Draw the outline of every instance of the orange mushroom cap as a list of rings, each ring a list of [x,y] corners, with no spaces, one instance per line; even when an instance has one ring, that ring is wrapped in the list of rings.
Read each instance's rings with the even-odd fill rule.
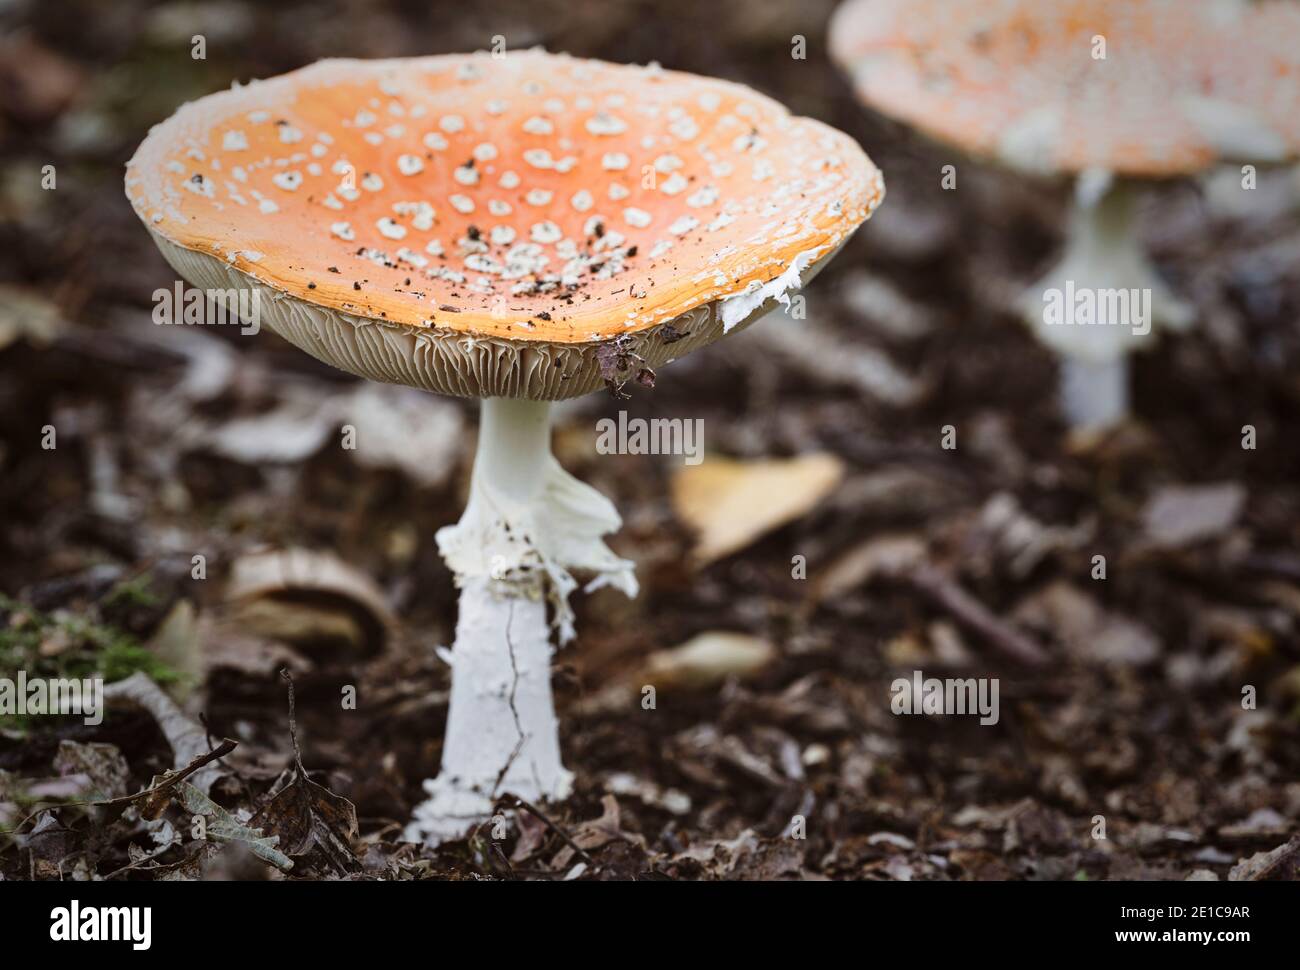
[[[835,13],[830,30],[831,54],[852,77],[860,100],[949,144],[1024,168],[1049,172],[1077,172],[1092,168],[1148,178],[1198,172],[1221,158],[1272,161],[1300,154],[1300,5],[1288,0],[849,0]]]
[[[793,117],[779,103],[737,84],[649,67],[623,66],[530,50],[498,57],[485,53],[374,61],[334,60],[202,98],[154,128],[127,167],[127,195],[169,259],[190,282],[213,286],[253,282],[293,301],[270,315],[271,327],[323,359],[366,376],[468,395],[567,397],[599,385],[594,356],[564,352],[618,339],[643,347],[649,333],[689,314],[696,330],[671,353],[674,357],[725,332],[713,310],[797,269],[796,277],[834,253],[883,198],[882,175],[851,138],[815,120]],[[382,323],[383,338],[361,334],[372,323]],[[456,348],[429,346],[461,339]],[[477,356],[467,367],[454,356]]]

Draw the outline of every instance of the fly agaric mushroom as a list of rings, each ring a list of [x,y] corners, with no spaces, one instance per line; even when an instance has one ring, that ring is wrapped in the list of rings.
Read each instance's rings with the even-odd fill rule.
[[[262,323],[317,358],[358,376],[483,400],[468,507],[459,522],[435,536],[461,591],[453,653],[453,687],[440,771],[407,834],[431,841],[454,836],[490,814],[498,795],[557,800],[569,793],[572,775],[562,767],[549,676],[548,606],[561,644],[575,635],[568,599],[578,572],[635,596],[633,564],[614,555],[600,539],[622,524],[611,502],[561,469],[549,448],[549,403],[636,378],[652,382],[651,369],[750,324],[814,275],[871,213],[884,195],[881,174],[852,139],[740,85],[649,67],[621,66],[532,51],[496,57],[484,53],[382,61],[332,60],[189,103],[151,132],[127,168],[127,193],[167,260],[190,282],[214,292],[250,288],[261,293]]]
[[[1127,354],[1150,336],[1153,323],[1179,329],[1191,325],[1193,310],[1168,292],[1142,248],[1135,230],[1136,180],[1170,178],[1197,173],[1223,159],[1279,161],[1300,151],[1300,5],[1272,0],[1208,0],[1196,3],[1150,0],[850,0],[838,9],[830,27],[832,54],[852,78],[860,100],[944,142],[1032,174],[1066,173],[1079,175],[1064,257],[1019,300],[1018,309],[1060,359],[1062,409],[1074,427],[1103,427],[1125,417],[1128,407]],[[1121,315],[1107,325],[1080,326],[1070,311],[1074,298],[1097,307],[1092,320]],[[1108,312],[1150,294],[1150,314]],[[1059,321],[1047,312],[1049,301],[1067,314]]]

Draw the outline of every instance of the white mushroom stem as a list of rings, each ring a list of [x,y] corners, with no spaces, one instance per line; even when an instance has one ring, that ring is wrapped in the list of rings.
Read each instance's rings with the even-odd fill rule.
[[[1061,364],[1060,387],[1061,408],[1073,428],[1101,428],[1116,423],[1128,416],[1128,355],[1151,341],[1157,325],[1184,330],[1192,321],[1192,309],[1174,297],[1160,279],[1135,230],[1136,190],[1129,182],[1113,180],[1108,173],[1085,173],[1077,184],[1064,255],[1054,268],[1026,291],[1019,306],[1040,339],[1058,353]]]
[[[616,510],[604,496],[564,472],[549,451],[549,404],[505,399],[484,400],[469,502],[459,523],[438,531],[437,542],[460,587],[459,614],[452,656],[452,688],[440,775],[424,784],[430,797],[416,808],[407,838],[434,843],[462,835],[469,827],[489,817],[498,798],[507,792],[531,801],[564,799],[571,790],[572,775],[562,765],[550,680],[551,626],[563,644],[574,635],[568,595],[577,585],[569,570],[596,574],[588,589],[613,584],[632,597],[638,591],[630,562],[615,557],[599,538],[621,526]],[[548,604],[554,617],[550,628],[547,622]]]
[[[1061,356],[1059,363],[1059,395],[1061,410],[1072,427],[1081,429],[1110,427],[1124,420],[1129,412],[1129,360],[1125,354],[1102,360],[1093,360],[1083,356]]]

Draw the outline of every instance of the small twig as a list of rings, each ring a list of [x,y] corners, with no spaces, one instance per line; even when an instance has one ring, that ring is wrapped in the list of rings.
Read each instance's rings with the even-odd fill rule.
[[[91,805],[104,806],[134,801],[142,796],[158,794],[174,786],[203,767],[233,751],[239,742],[226,738],[217,747],[198,757],[182,770],[170,773],[157,785],[134,794],[100,802],[92,802]]]
[[[295,694],[293,679],[287,668],[282,668],[279,675],[288,684],[289,726],[296,766],[300,777],[306,778],[307,775],[303,767],[296,729]]]
[[[551,831],[558,836],[584,861],[590,865],[595,866],[595,862],[589,854],[575,843],[569,835],[536,807],[526,800],[512,793],[506,793],[503,798],[511,800],[516,808],[521,808],[527,811],[543,823]]]
[[[510,878],[517,878],[513,867],[501,848],[495,841],[487,840],[488,854],[495,857],[498,861],[499,865],[503,866]]]
[[[509,770],[517,759],[526,741],[526,737],[521,734],[518,739],[509,757],[498,773],[491,792],[491,797],[495,798]]]
[[[1283,552],[1273,553],[1258,552],[1247,555],[1240,564],[1249,570],[1274,575],[1293,580],[1300,580],[1300,556]]]
[[[223,757],[237,747],[238,742],[226,737],[218,747],[198,757],[183,769],[171,772],[158,784],[129,795],[102,800],[65,801],[49,800],[37,803],[60,808],[73,807],[108,807],[121,804],[129,804],[142,798],[158,796],[209,763]],[[15,831],[47,809],[41,808],[25,817],[15,827]]]
[[[978,600],[968,593],[944,571],[933,564],[922,562],[902,573],[903,578],[938,605],[981,635],[1000,652],[1022,664],[1034,667],[1042,667],[1051,663],[1051,658],[1037,642],[997,617]]]
[[[198,716],[199,721],[204,730],[206,740],[209,748],[213,748],[213,734],[205,712],[200,712]]]
[[[105,880],[110,879],[123,873],[137,868],[161,855],[170,849],[182,844],[182,840],[178,839],[169,842],[136,860],[109,873],[101,878]]]

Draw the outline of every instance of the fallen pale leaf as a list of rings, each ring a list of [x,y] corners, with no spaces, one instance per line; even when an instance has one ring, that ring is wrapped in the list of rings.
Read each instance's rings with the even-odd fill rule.
[[[812,594],[815,601],[832,600],[856,589],[866,583],[883,577],[888,578],[903,575],[924,561],[927,549],[923,538],[910,534],[887,534],[870,538],[856,545],[833,561],[813,587]]]
[[[712,456],[699,465],[683,467],[672,479],[672,501],[677,514],[698,536],[693,558],[702,566],[749,546],[760,537],[808,513],[840,483],[844,472],[842,462],[832,454],[816,453],[783,460],[736,461]]]
[[[651,654],[647,659],[643,675],[658,686],[677,686],[696,689],[717,685],[733,675],[742,678],[753,677],[776,658],[776,649],[772,644],[759,638],[740,633],[721,631],[707,631],[676,647]]]
[[[1051,633],[1064,645],[1070,654],[1086,662],[1122,666],[1138,666],[1156,661],[1162,655],[1163,645],[1154,632],[1144,624],[1121,613],[1105,609],[1097,599],[1065,581],[1056,581],[1023,599],[1011,613],[1015,621]]]
[[[434,396],[414,389],[366,382],[348,398],[337,403],[336,413],[340,422],[356,429],[355,449],[351,453],[355,460],[366,467],[398,469],[423,487],[436,487],[446,480],[455,468],[464,436],[464,423],[461,412],[456,406]]]
[[[10,285],[0,285],[0,350],[22,338],[34,345],[41,346],[49,344],[66,326],[61,312],[57,305],[33,290]]]
[[[199,616],[193,603],[187,599],[179,599],[167,614],[147,644],[149,651],[169,667],[183,675],[167,686],[166,690],[174,699],[183,702],[202,679],[204,660],[202,653]]]
[[[273,410],[262,414],[231,419],[210,431],[208,443],[215,452],[233,460],[253,465],[268,463],[294,463],[302,461],[319,450],[330,437],[339,421],[331,409],[321,407],[319,402],[304,396],[292,398]]]
[[[293,464],[307,459],[333,439],[337,429],[349,429],[347,453],[362,466],[373,468],[396,468],[422,486],[433,487],[445,481],[455,467],[463,435],[463,417],[455,406],[413,389],[365,383],[349,394],[331,395],[320,389],[297,388],[284,392],[281,404],[262,414],[234,418],[208,431],[207,444],[220,455],[249,464],[278,463]]]
[[[1181,547],[1220,535],[1236,524],[1246,499],[1246,491],[1239,483],[1229,483],[1195,486],[1168,486],[1160,489],[1148,500],[1143,513],[1144,530],[1148,539],[1156,545],[1165,548]]]

